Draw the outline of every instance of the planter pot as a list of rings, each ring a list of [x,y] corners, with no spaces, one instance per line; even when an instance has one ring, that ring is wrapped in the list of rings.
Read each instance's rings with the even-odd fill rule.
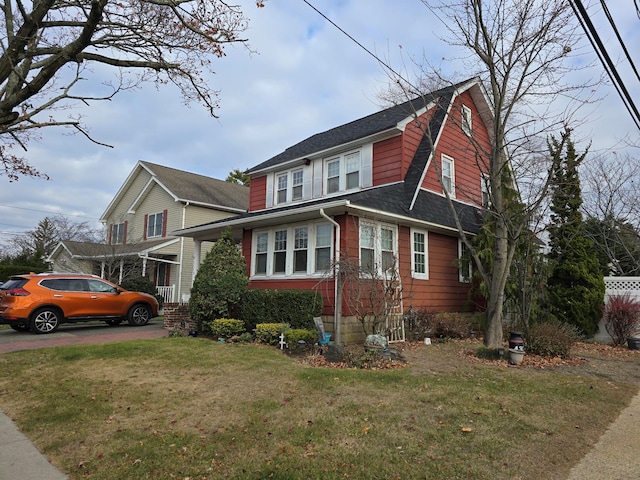
[[[640,337],[631,337],[627,339],[628,347],[628,349],[633,350],[640,350]]]
[[[523,360],[525,353],[523,350],[517,349],[509,348],[509,363],[513,365],[519,365]]]

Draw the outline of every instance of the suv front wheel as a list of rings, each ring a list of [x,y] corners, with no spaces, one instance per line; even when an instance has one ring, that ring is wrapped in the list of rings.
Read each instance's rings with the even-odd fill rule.
[[[61,317],[60,312],[53,308],[47,307],[36,310],[32,315],[30,321],[30,328],[32,332],[40,334],[52,333],[56,331],[60,324]]]
[[[151,316],[149,308],[146,305],[140,304],[132,306],[128,313],[128,324],[135,326],[142,326],[147,324]]]

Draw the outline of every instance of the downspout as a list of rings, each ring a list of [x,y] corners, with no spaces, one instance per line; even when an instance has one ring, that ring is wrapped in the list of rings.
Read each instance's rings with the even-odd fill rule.
[[[340,329],[342,305],[342,300],[339,294],[339,272],[340,250],[340,238],[341,232],[340,225],[326,214],[323,208],[320,208],[319,212],[321,216],[331,223],[335,229],[335,251],[334,274],[334,325],[335,345],[341,345],[341,336]]]

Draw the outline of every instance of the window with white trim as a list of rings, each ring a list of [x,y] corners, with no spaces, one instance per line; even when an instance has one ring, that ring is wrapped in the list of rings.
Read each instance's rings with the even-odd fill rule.
[[[275,232],[274,252],[273,259],[273,272],[276,274],[282,274],[286,273],[287,240],[287,230],[279,230]]]
[[[412,244],[411,242],[412,254],[412,273],[415,279],[416,278],[428,279],[428,234],[426,231],[414,230],[412,229],[411,234]]]
[[[256,240],[254,268],[255,274],[260,275],[266,275],[267,271],[268,240],[269,238],[268,232],[261,232],[256,234]]]
[[[330,194],[345,191],[357,189],[361,187],[361,172],[362,168],[361,159],[361,152],[358,150],[325,160],[326,172],[324,190],[326,194]]]
[[[459,281],[463,283],[467,283],[471,282],[472,271],[472,267],[471,258],[467,254],[467,245],[462,239],[458,239],[458,255]]]
[[[318,273],[325,272],[328,270],[331,264],[331,253],[332,235],[333,229],[331,224],[318,224],[316,227],[315,250],[315,262],[314,271]]]
[[[154,214],[149,214],[147,222],[147,238],[160,237],[162,236],[163,224],[163,213],[158,213]]]
[[[472,131],[472,113],[471,108],[465,105],[462,105],[461,110],[461,125],[462,129],[467,135],[471,135]]]
[[[481,176],[481,183],[482,203],[482,207],[489,208],[491,204],[490,196],[489,183],[489,175],[483,173]]]
[[[285,203],[287,200],[287,198],[288,172],[284,174],[277,175],[277,181],[276,202],[278,204]]]
[[[283,204],[289,202],[303,199],[304,193],[304,168],[299,168],[291,171],[282,172],[275,174],[275,190],[274,201],[276,205]]]
[[[123,244],[124,239],[125,223],[120,223],[118,224],[113,224],[111,232],[111,244],[115,245],[118,244]]]
[[[292,200],[299,200],[303,198],[303,189],[304,173],[303,169],[299,169],[292,172]]]
[[[455,180],[454,163],[454,159],[442,153],[441,160],[441,167],[442,185],[445,191],[449,193],[450,196],[455,197]]]
[[[380,274],[396,268],[397,248],[397,231],[395,226],[369,223],[361,220],[360,227],[360,267],[363,272],[375,273]]]
[[[258,231],[254,231],[253,238],[252,253],[253,257],[252,274],[258,276],[285,276],[316,275],[324,273],[331,266],[332,251],[333,229],[332,225],[328,223],[309,223]]]

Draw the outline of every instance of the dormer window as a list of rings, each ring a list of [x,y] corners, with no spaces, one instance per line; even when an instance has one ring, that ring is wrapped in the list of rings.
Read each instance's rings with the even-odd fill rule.
[[[326,160],[325,192],[328,194],[357,189],[361,187],[361,159],[360,150],[351,152]]]
[[[304,176],[303,169],[299,169],[292,172],[292,200],[299,200],[303,198],[303,182]]]
[[[278,173],[275,177],[276,187],[275,198],[276,204],[283,204],[289,202],[303,199],[304,194],[303,190],[304,180],[304,168],[300,168],[295,170]]]

